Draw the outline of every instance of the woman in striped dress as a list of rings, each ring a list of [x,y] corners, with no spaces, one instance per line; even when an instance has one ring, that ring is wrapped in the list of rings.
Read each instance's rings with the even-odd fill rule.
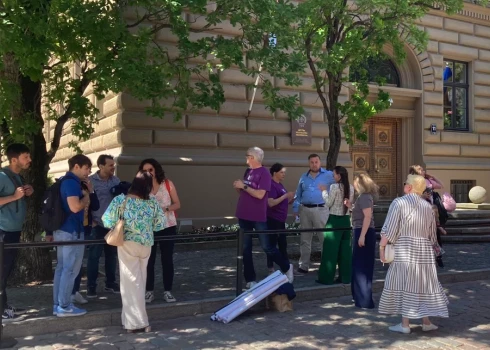
[[[379,306],[379,312],[385,314],[402,314],[402,323],[388,328],[393,332],[410,333],[409,319],[423,318],[422,331],[430,331],[439,328],[430,322],[429,316],[448,317],[448,300],[438,279],[437,274],[433,246],[436,242],[435,231],[435,220],[431,205],[421,197],[426,187],[425,180],[422,176],[414,175],[409,175],[404,186],[405,195],[394,200],[391,205],[381,232],[380,253],[381,262],[385,261],[385,248],[388,243],[395,244],[395,258],[388,270]]]

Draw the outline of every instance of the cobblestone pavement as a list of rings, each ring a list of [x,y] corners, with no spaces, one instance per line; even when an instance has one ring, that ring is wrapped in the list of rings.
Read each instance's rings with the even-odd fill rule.
[[[175,253],[175,279],[173,292],[178,301],[199,300],[216,297],[234,296],[236,268],[236,248],[228,248],[201,250]],[[490,260],[487,255],[490,250],[490,242],[480,244],[448,244],[444,246],[446,253],[444,257],[446,267],[438,272],[454,272],[490,268]],[[52,284],[40,284],[42,285],[8,288],[9,303],[15,306],[29,309],[30,313],[22,316],[19,320],[32,317],[50,315],[52,304]],[[104,278],[100,277],[98,285],[98,299],[91,299],[89,303],[84,306],[88,311],[121,308],[120,295],[104,293]],[[307,276],[295,278],[295,288],[303,288],[315,285],[319,263],[314,261]],[[267,272],[265,255],[259,247],[254,247],[254,262],[259,280],[267,276]],[[157,257],[155,285],[155,303],[162,303],[163,290],[160,259]],[[384,279],[388,265],[383,267],[378,259],[375,266],[375,279]],[[288,248],[290,255],[296,258],[299,254],[298,244],[291,244]],[[86,294],[85,277],[82,282],[81,291],[84,296]],[[103,272],[105,268],[101,267],[99,271]],[[318,243],[315,250],[319,251]],[[297,264],[294,258],[291,262]],[[105,259],[101,258],[101,263]]]
[[[177,319],[152,324],[152,333],[140,335],[127,335],[118,327],[114,327],[74,331],[19,339],[16,348],[25,350],[94,349],[265,349],[394,349],[490,349],[490,280],[454,284],[445,286],[450,300],[450,319],[432,319],[435,324],[439,325],[439,330],[426,333],[422,332],[419,320],[413,321],[411,334],[405,335],[388,332],[387,327],[400,321],[398,317],[379,315],[376,310],[363,310],[355,308],[348,297],[309,302],[294,303],[294,312],[280,313],[274,311],[250,312],[239,317],[228,325],[209,321],[209,315],[202,315]]]

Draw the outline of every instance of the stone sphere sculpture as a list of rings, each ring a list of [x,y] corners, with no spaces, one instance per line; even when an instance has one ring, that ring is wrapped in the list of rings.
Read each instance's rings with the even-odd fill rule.
[[[479,204],[483,203],[486,199],[487,192],[483,187],[479,186],[474,186],[469,192],[469,198],[473,204]]]

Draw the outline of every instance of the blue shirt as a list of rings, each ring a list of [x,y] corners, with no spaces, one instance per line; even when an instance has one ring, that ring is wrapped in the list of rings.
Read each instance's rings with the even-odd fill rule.
[[[64,231],[70,233],[79,233],[84,232],[83,226],[84,214],[84,210],[82,209],[77,213],[73,213],[70,209],[68,205],[67,198],[77,196],[81,199],[83,195],[81,188],[81,181],[75,174],[71,172],[67,172],[64,177],[64,179],[60,187],[62,203],[63,208],[65,212],[69,214],[67,218],[59,230]]]
[[[293,204],[293,212],[298,213],[300,204],[313,205],[319,204],[323,204],[326,202],[323,199],[322,192],[318,186],[326,186],[328,190],[331,184],[335,183],[333,176],[333,172],[320,168],[320,171],[314,179],[309,171],[303,174],[300,178],[298,186],[296,192],[295,196],[295,200]]]

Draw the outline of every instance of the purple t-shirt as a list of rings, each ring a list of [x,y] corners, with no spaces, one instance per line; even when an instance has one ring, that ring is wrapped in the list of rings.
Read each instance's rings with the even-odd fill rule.
[[[288,200],[287,198],[275,206],[271,207],[268,207],[267,212],[267,217],[277,220],[281,222],[286,222],[288,211]],[[268,195],[269,198],[274,199],[280,198],[282,196],[287,193],[286,189],[282,184],[275,181],[271,179],[271,188]]]
[[[267,218],[266,215],[267,211],[268,193],[267,193],[270,189],[271,183],[271,176],[268,170],[264,167],[253,169],[248,169],[244,176],[243,180],[246,185],[253,189],[265,190],[267,192],[262,199],[258,199],[252,196],[245,191],[242,190],[239,197],[236,212],[236,218],[246,220],[257,222],[266,222]]]

